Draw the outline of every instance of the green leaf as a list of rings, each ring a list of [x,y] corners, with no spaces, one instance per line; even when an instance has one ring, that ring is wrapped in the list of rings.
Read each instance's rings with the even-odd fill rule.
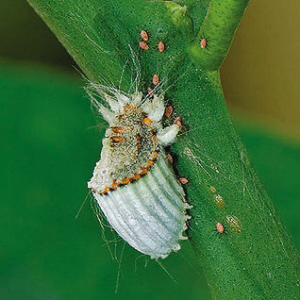
[[[191,211],[192,219],[189,235],[196,251],[200,268],[204,270],[214,298],[219,299],[299,299],[299,257],[279,219],[272,203],[264,190],[251,166],[246,152],[231,123],[224,100],[218,70],[230,46],[234,34],[248,1],[184,1],[180,3],[161,1],[128,1],[122,0],[112,1],[86,0],[78,1],[30,0],[30,2],[64,45],[90,80],[118,87],[125,91],[134,91],[134,78],[139,75],[139,88],[144,92],[151,86],[152,76],[158,74],[161,81],[160,89],[166,93],[166,98],[174,106],[175,114],[182,118],[183,130],[172,150],[176,155],[176,168],[180,175],[189,179],[186,191],[188,200],[194,207]],[[146,30],[149,35],[148,51],[139,48],[140,30]],[[212,234],[218,221],[225,226],[225,233],[218,237]],[[161,54],[157,49],[158,41],[164,41],[167,49]],[[200,48],[200,41],[203,37],[207,39],[206,47]],[[223,206],[216,200],[216,196],[224,200]]]

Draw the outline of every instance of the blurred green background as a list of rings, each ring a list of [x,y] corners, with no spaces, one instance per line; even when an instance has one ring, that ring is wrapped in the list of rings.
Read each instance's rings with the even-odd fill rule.
[[[121,241],[108,228],[102,229],[94,214],[86,185],[99,154],[103,129],[99,127],[83,89],[84,83],[73,61],[52,34],[24,0],[2,0],[0,4],[0,44],[1,138],[1,191],[2,199],[0,299],[123,299],[183,299],[210,299],[209,292],[202,274],[195,274],[193,253],[188,242],[183,243],[183,249],[164,261],[162,266],[135,251]],[[278,1],[260,0],[251,2],[229,55],[222,69],[222,78],[225,94],[237,128],[266,189],[275,203],[285,225],[295,241],[296,247],[300,250],[300,204],[299,177],[300,161],[299,135],[300,131],[298,75],[295,70],[300,63],[297,33],[299,3],[293,0],[293,5],[285,6]],[[88,198],[76,220],[77,213],[86,198]]]

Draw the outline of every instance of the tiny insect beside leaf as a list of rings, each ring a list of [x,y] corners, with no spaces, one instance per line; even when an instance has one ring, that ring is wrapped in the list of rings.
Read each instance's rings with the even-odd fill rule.
[[[224,209],[225,207],[225,202],[222,196],[218,194],[214,196],[214,200],[217,207],[221,209]]]

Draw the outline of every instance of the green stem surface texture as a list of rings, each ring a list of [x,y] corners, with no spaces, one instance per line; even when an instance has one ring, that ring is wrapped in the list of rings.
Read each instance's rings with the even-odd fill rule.
[[[180,176],[188,178],[189,182],[186,186],[187,200],[193,207],[190,212],[192,218],[188,234],[198,256],[199,269],[203,269],[215,299],[299,299],[299,257],[279,219],[271,201],[263,189],[251,166],[246,152],[232,125],[225,103],[218,70],[224,59],[248,2],[244,0],[184,1],[180,2],[128,0],[103,1],[97,0],[28,0],[68,50],[89,80],[112,86],[119,87],[124,91],[134,91],[135,78],[138,77],[139,89],[147,94],[147,87],[152,85],[152,76],[157,73],[161,79],[160,91],[165,92],[165,99],[174,106],[174,116],[182,117],[183,129],[171,150],[175,158],[175,166]],[[149,37],[149,50],[139,49],[140,30],[147,30]],[[164,41],[166,51],[162,53],[157,50],[158,41]],[[225,230],[224,234],[218,233],[216,227],[217,222],[223,223]],[[206,48],[199,47],[201,38],[207,38]]]
[[[196,40],[192,44],[190,48],[191,59],[193,60],[196,65],[209,70],[218,70],[226,56],[234,36],[234,34],[239,24],[244,13],[244,11],[248,4],[249,0],[212,0],[209,5],[207,14],[202,24]],[[204,48],[199,47],[199,42],[205,38],[207,46]]]

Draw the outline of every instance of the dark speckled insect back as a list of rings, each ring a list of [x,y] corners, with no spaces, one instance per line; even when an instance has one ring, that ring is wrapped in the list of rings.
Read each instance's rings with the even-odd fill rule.
[[[127,104],[124,108],[124,113],[117,115],[114,123],[106,133],[106,138],[110,139],[111,153],[111,160],[114,161],[115,168],[111,175],[120,184],[124,178],[132,178],[136,174],[140,174],[142,169],[149,167],[149,161],[155,161],[159,147],[156,133],[156,129],[152,122],[142,110],[140,107],[134,106]]]

